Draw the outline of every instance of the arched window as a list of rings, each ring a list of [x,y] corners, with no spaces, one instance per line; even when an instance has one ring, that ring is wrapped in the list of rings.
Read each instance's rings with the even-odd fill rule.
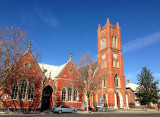
[[[104,60],[104,65],[103,65],[105,69],[107,66],[107,60]]]
[[[113,67],[115,67],[115,60],[113,60]]]
[[[101,49],[105,48],[106,46],[106,41],[105,36],[103,40],[101,37]]]
[[[101,69],[103,69],[103,60],[101,63]]]
[[[102,38],[102,50],[104,47],[104,40]]]
[[[112,47],[115,47],[115,37],[113,35],[112,40]]]
[[[68,91],[68,101],[71,101],[72,94],[72,90],[69,86]]]
[[[20,98],[21,100],[25,99],[26,90],[27,86],[27,81],[25,79],[22,83],[21,88]]]
[[[106,46],[106,40],[104,36],[104,38],[103,41],[104,39],[103,44],[103,48],[107,47]]]
[[[100,48],[103,49],[103,39],[101,38],[100,44]]]
[[[117,59],[117,68],[119,68],[119,61]]]
[[[118,82],[118,75],[116,73],[115,78],[115,87],[118,87],[119,83]]]
[[[16,85],[14,85],[12,89],[11,99],[14,100],[18,99],[17,98],[18,86]]]
[[[34,94],[34,87],[32,86],[29,87],[28,100],[33,100]]]
[[[78,96],[78,92],[75,88],[74,93],[74,101],[77,101]]]
[[[115,46],[117,49],[118,45],[118,40],[115,36]]]
[[[62,101],[65,101],[66,99],[66,89],[64,87],[62,90]]]

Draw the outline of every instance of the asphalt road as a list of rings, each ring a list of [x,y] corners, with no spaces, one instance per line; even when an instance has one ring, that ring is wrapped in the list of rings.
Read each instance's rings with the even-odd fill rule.
[[[93,114],[68,114],[70,113],[66,114],[68,113],[58,114],[42,114],[36,115],[30,114],[26,115],[28,114],[24,115],[0,115],[0,117],[4,116],[5,117],[160,117],[160,113],[138,113],[134,112],[136,113],[101,113],[95,114],[97,113]]]

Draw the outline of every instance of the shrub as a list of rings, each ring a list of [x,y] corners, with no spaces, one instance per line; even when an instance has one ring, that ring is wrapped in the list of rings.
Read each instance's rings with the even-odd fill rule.
[[[135,104],[133,103],[129,103],[129,107],[131,108],[135,108]]]

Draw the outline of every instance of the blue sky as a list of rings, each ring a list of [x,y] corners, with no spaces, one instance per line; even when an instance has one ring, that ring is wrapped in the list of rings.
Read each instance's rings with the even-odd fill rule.
[[[28,32],[28,39],[37,45],[37,49],[42,53],[42,63],[54,65],[61,65],[68,61],[70,52],[72,49],[73,53],[73,59],[76,63],[85,51],[90,51],[94,60],[97,56],[97,32],[98,24],[104,26],[106,22],[107,18],[109,18],[112,25],[116,25],[117,21],[119,22],[121,29],[122,48],[124,64],[124,70],[126,79],[133,83],[137,83],[137,75],[141,70],[144,65],[149,68],[155,77],[156,80],[160,79],[160,6],[160,0],[0,0],[0,24],[7,25],[12,25],[14,24],[21,27]]]

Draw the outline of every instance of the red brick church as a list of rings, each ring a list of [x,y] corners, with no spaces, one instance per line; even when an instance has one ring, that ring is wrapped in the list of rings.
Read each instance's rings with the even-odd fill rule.
[[[60,66],[56,66],[39,63],[36,61],[30,49],[30,44],[28,49],[23,55],[16,63],[22,65],[24,70],[28,68],[26,67],[30,67],[34,68],[31,74],[34,74],[34,77],[21,80],[21,86],[16,85],[16,83],[12,84],[13,86],[12,90],[3,95],[2,100],[0,103],[1,108],[7,108],[5,107],[14,108],[21,108],[21,107],[41,109],[45,110],[62,104],[68,105],[68,106],[80,109],[84,109],[86,105],[86,100],[85,96],[79,93],[75,86],[71,85],[71,80],[73,83],[75,79],[75,75],[78,75],[78,71],[76,66],[72,59],[72,54],[71,52],[70,57],[67,62]],[[102,88],[95,91],[90,98],[90,106],[93,107],[96,105],[101,106],[119,108],[128,108],[128,94],[126,88],[125,78],[123,68],[123,62],[121,42],[121,31],[118,23],[114,26],[110,24],[109,19],[107,19],[106,25],[102,27],[99,24],[97,32],[98,51],[97,62],[100,70],[103,75],[104,79],[101,86]],[[37,84],[31,83],[31,80],[38,79]],[[103,106],[101,103],[101,99],[103,99]]]
[[[101,28],[100,24],[98,27],[97,33],[98,47],[98,54],[97,61],[101,68],[98,69],[101,69],[101,74],[105,74],[103,77],[105,78],[103,82],[102,89],[95,95],[96,97],[96,101],[94,102],[100,103],[100,98],[103,98],[105,103],[107,104],[105,105],[109,107],[122,108],[128,108],[128,95],[127,95],[125,79],[123,68],[122,45],[121,47],[121,35],[120,28],[118,23],[118,21],[116,26],[111,25],[109,21],[109,19],[107,19],[106,25]]]

